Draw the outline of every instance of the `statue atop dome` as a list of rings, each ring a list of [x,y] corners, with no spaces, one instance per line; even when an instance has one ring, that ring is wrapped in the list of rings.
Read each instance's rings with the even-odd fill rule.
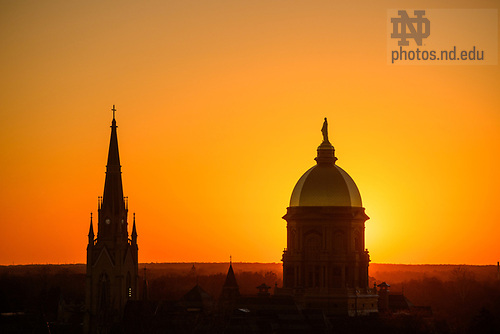
[[[323,141],[329,143],[328,134],[328,124],[327,119],[325,116],[324,121],[321,131],[323,135]]]

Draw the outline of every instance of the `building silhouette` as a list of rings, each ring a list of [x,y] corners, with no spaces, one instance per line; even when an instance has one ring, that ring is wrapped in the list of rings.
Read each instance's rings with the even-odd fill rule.
[[[277,289],[277,293],[284,295],[292,295],[300,306],[305,309],[321,309],[330,314],[357,316],[377,312],[377,292],[370,288],[368,280],[369,253],[365,246],[365,221],[369,218],[365,213],[358,188],[352,178],[336,164],[335,150],[328,138],[328,126],[326,117],[322,128],[323,140],[317,151],[316,164],[302,175],[292,192],[290,203],[284,218],[287,222],[287,247],[283,253],[283,289]]]
[[[127,301],[137,299],[138,275],[138,257],[137,234],[134,213],[133,225],[130,237],[128,231],[128,207],[127,198],[123,196],[123,191],[115,115],[115,107],[113,106],[113,116],[103,196],[99,197],[98,208],[97,237],[94,233],[92,215],[88,237],[86,275],[86,310],[84,324],[84,333],[107,333],[121,323],[124,308]]]
[[[369,253],[364,246],[364,224],[367,219],[356,184],[346,172],[336,165],[335,150],[328,138],[328,127],[326,118],[322,129],[323,141],[317,150],[316,165],[307,171],[298,181],[293,191],[287,213],[283,218],[287,221],[287,247],[283,254],[283,288],[275,286],[273,295],[268,291],[272,288],[264,283],[255,287],[259,292],[254,295],[241,295],[231,261],[219,298],[215,300],[198,283],[179,300],[160,300],[148,295],[147,279],[144,272],[142,299],[138,293],[138,258],[137,235],[134,216],[130,239],[128,231],[128,205],[123,193],[118,145],[116,120],[113,114],[105,183],[103,196],[99,198],[97,233],[95,237],[91,218],[87,256],[85,333],[138,332],[163,332],[182,333],[186,332],[225,333],[248,331],[258,333],[275,333],[328,331],[337,315],[345,317],[377,313],[378,294],[368,284]],[[195,278],[196,272],[194,265],[187,277]]]

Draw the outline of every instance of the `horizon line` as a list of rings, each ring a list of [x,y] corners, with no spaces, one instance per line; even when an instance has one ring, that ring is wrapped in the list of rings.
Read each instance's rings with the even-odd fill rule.
[[[478,264],[456,263],[404,263],[374,262],[370,265],[392,265],[415,266],[497,266],[499,262],[491,264]],[[174,264],[229,264],[230,261],[213,262],[195,261],[174,261],[172,262],[140,262],[137,264],[141,265]],[[0,264],[0,267],[17,266],[47,266],[51,265],[53,266],[76,265],[86,265],[86,263],[80,262],[74,262],[72,263],[29,263],[7,264]],[[269,262],[247,261],[238,261],[240,262],[231,261],[232,264],[283,264],[280,262]]]

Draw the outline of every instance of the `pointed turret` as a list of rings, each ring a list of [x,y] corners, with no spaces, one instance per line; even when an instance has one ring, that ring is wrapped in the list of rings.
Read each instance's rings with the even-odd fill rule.
[[[94,234],[92,218],[92,214],[91,212],[90,223],[90,224],[88,236],[88,242],[89,246],[93,246],[94,240]]]
[[[135,217],[135,213],[133,213],[133,226],[131,234],[131,238],[132,244],[137,244],[137,235],[136,226]]]
[[[236,280],[232,265],[232,263],[230,263],[230,264],[226,278],[223,288],[234,288],[239,289],[239,287]]]
[[[230,258],[230,264],[227,275],[226,276],[225,282],[223,286],[221,295],[220,299],[223,301],[234,301],[240,296],[239,287],[236,280],[232,265],[232,261]]]

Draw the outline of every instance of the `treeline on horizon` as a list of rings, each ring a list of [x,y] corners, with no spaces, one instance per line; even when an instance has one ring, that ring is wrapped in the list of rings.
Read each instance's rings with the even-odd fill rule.
[[[391,294],[403,294],[416,306],[430,306],[437,321],[444,324],[439,332],[446,333],[480,333],[482,328],[500,328],[500,282],[496,266],[446,265],[408,265],[370,264],[370,282],[378,284],[384,281],[391,285]],[[61,303],[83,305],[85,296],[85,264],[72,264],[70,265],[20,265],[0,266],[0,313],[13,312],[41,312],[50,321],[57,321],[57,310]],[[142,296],[143,280],[145,267],[148,284],[148,299],[153,300],[178,300],[197,284],[216,299],[219,297],[230,263],[141,263],[139,267],[139,296]],[[250,295],[258,293],[256,287],[263,283],[271,287],[271,292],[275,285],[282,286],[282,263],[232,263],[241,294]]]
[[[468,265],[446,264],[401,264],[371,263],[369,269],[369,274],[378,281],[384,281],[390,284],[398,284],[406,280],[419,279],[430,277],[436,277],[443,280],[447,279],[451,271],[457,268],[466,268],[473,273],[477,280],[488,280],[497,277],[499,273],[496,265]],[[190,273],[194,264],[197,275],[212,275],[221,273],[226,274],[229,266],[229,262],[194,262],[152,263],[139,263],[139,276],[144,275],[144,267],[146,270],[148,279],[163,275],[168,275],[172,274],[179,275]],[[37,275],[42,271],[46,273],[55,273],[68,271],[74,273],[78,273],[85,274],[86,264],[26,264],[24,265],[0,265],[0,275],[7,273],[15,275]],[[231,263],[235,272],[260,272],[273,271],[281,280],[282,276],[282,263],[236,262]]]

